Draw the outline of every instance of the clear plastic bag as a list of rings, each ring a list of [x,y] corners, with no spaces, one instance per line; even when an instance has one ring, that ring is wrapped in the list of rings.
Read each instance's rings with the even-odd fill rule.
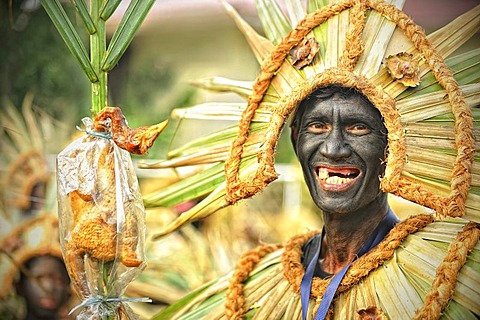
[[[74,287],[83,300],[82,307],[77,319],[131,319],[136,317],[125,302],[127,299],[120,298],[127,286],[146,266],[144,250],[145,232],[145,212],[136,174],[129,153],[119,148],[106,132],[100,133],[90,132],[94,122],[87,118],[83,120],[89,133],[73,142],[57,156],[58,201],[61,243],[65,262]]]

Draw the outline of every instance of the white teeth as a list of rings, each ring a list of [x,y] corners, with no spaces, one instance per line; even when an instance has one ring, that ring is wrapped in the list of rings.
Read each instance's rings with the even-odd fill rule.
[[[329,177],[328,170],[327,172],[326,168],[320,168],[318,174],[319,179],[324,180],[325,180]]]
[[[331,184],[342,184],[346,183],[352,179],[337,177],[339,176],[333,176],[321,180],[325,180],[326,183]]]
[[[352,180],[352,179],[348,177],[349,175],[350,177],[351,173],[346,173],[347,177],[331,176],[326,168],[319,168],[318,173],[318,178],[323,181],[329,184],[335,184],[339,185],[342,184],[347,183]]]

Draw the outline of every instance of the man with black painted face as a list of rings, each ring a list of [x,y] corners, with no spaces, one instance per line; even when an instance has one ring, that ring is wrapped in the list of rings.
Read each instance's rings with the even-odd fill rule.
[[[332,86],[316,90],[300,104],[292,123],[292,142],[303,171],[304,177],[314,202],[323,211],[324,227],[322,234],[310,240],[304,247],[303,265],[307,268],[314,258],[314,275],[324,278],[333,274],[337,274],[362,253],[366,252],[383,238],[398,220],[390,210],[387,200],[387,194],[380,189],[380,179],[385,169],[384,163],[387,147],[387,132],[379,111],[362,95],[354,90],[337,86]]]
[[[50,255],[39,255],[31,258],[24,264],[25,270],[29,273],[21,272],[19,281],[16,285],[17,293],[25,299],[26,307],[26,311],[25,320],[37,320],[46,319],[50,320],[59,319],[63,317],[62,311],[71,295],[70,282],[64,262],[60,258]]]

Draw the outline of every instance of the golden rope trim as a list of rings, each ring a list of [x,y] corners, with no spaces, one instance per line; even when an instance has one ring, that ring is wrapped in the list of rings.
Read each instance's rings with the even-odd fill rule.
[[[5,184],[10,187],[19,185],[18,190],[14,188],[17,193],[7,200],[12,204],[23,210],[30,208],[31,198],[31,194],[34,186],[41,182],[48,182],[51,176],[47,171],[48,165],[45,158],[38,149],[32,149],[20,155],[8,168],[6,176],[7,176]]]
[[[360,2],[352,7],[349,14],[350,18],[351,27],[349,31],[346,35],[346,47],[339,60],[339,67],[347,70],[352,72],[360,57],[364,52],[364,48],[361,40],[361,36],[363,32],[365,25],[365,21],[366,7],[364,2]]]
[[[1,285],[0,299],[4,299],[11,293],[11,289],[14,283],[16,277],[22,269],[24,264],[31,258],[38,256],[50,255],[59,258],[63,260],[62,252],[60,248],[46,247],[42,247],[30,251],[24,252],[19,253],[15,259],[16,260],[9,260],[9,263],[11,263],[11,268],[9,265],[8,270],[4,271],[3,283]],[[2,257],[2,259],[10,259],[13,257]]]
[[[254,177],[248,183],[243,185],[242,192],[252,195],[263,188],[276,174],[274,170],[274,153],[275,147],[282,129],[288,116],[297,106],[301,101],[313,92],[316,88],[335,83],[347,87],[354,88],[360,92],[369,99],[374,106],[379,110],[385,120],[385,125],[388,132],[388,140],[389,150],[385,175],[382,180],[394,185],[400,180],[401,173],[405,164],[406,155],[405,138],[403,127],[400,120],[400,115],[396,107],[395,101],[382,90],[370,83],[365,77],[337,68],[331,68],[319,74],[315,77],[305,81],[304,85],[294,88],[290,95],[286,96],[278,104],[280,107],[273,110],[271,123],[274,123],[266,133],[264,144],[258,155],[259,167]]]
[[[32,194],[34,187],[43,182],[48,183],[52,175],[47,172],[43,172],[41,173],[36,173],[29,176],[25,177],[23,185],[20,194],[15,194],[13,197],[15,201],[15,205],[19,208],[23,210],[28,210],[30,207],[32,202],[34,202],[33,196]]]
[[[265,144],[258,158],[259,166],[253,177],[247,177],[244,182],[239,180],[239,167],[244,144],[247,138],[251,120],[273,78],[283,63],[290,49],[299,42],[315,27],[324,22],[334,15],[354,6],[359,8],[352,8],[351,15],[358,18],[347,37],[351,37],[364,27],[359,16],[363,5],[378,12],[394,22],[402,29],[425,59],[434,76],[447,92],[455,120],[455,139],[457,154],[452,173],[449,197],[444,198],[434,194],[405,178],[400,178],[397,172],[387,173],[382,181],[382,189],[431,208],[440,214],[455,217],[463,215],[471,178],[470,169],[474,159],[473,117],[469,108],[462,96],[461,91],[451,72],[443,59],[431,45],[422,29],[400,10],[393,5],[373,0],[357,1],[351,0],[327,5],[321,9],[307,16],[288,34],[263,63],[260,74],[254,82],[252,95],[239,123],[239,132],[232,144],[229,157],[225,164],[225,172],[227,187],[226,202],[232,203],[255,194],[277,178],[274,166],[274,152],[277,141],[286,119],[293,109],[289,108],[272,115],[266,135],[266,141],[276,140]],[[349,68],[356,63],[354,51],[357,45],[348,43],[348,49],[341,58],[343,67]],[[405,161],[405,152],[396,154],[391,145],[387,166],[394,157],[397,161],[390,167],[397,168]],[[306,80],[303,86],[313,84]],[[389,175],[396,179],[387,181]],[[306,91],[313,92],[313,88],[307,88]],[[356,41],[361,36],[355,36]],[[386,125],[389,119],[385,119]]]
[[[351,266],[345,275],[337,291],[337,294],[346,291],[353,286],[357,284],[371,272],[387,261],[391,259],[395,251],[409,234],[415,233],[434,221],[433,215],[429,214],[421,214],[409,218],[399,223],[392,229],[384,240],[378,244],[375,248],[353,262]],[[291,285],[294,292],[300,293],[300,285],[305,272],[301,262],[302,251],[302,247],[313,234],[310,233],[305,235],[299,236],[292,238],[286,246],[282,257],[282,261],[285,277]],[[326,288],[331,279],[322,279],[315,277],[312,282],[311,297],[318,300],[322,298]]]
[[[480,224],[474,222],[470,222],[464,226],[462,231],[458,232],[456,239],[450,244],[447,254],[442,262],[438,267],[436,271],[436,276],[434,280],[429,294],[426,296],[423,308],[417,311],[414,319],[430,320],[439,319],[443,311],[454,295],[458,274],[461,269],[466,262],[469,252],[475,247],[479,240],[480,236]]]
[[[393,257],[394,252],[408,235],[417,232],[435,220],[432,214],[422,214],[421,215],[413,216],[401,222],[394,227],[383,241],[372,250],[352,263],[350,268],[343,279],[337,291],[337,294],[345,291],[357,284],[371,272]],[[282,247],[281,245],[276,245],[266,244],[244,253],[236,266],[235,271],[230,281],[226,296],[225,309],[225,314],[228,319],[242,319],[245,311],[244,308],[245,301],[243,295],[243,285],[258,262],[266,255]],[[310,238],[319,233],[318,231],[310,231],[310,232],[292,237],[285,246],[284,252],[282,256],[282,263],[284,271],[284,277],[290,284],[294,292],[300,293],[300,286],[304,273],[304,269],[301,262],[302,254],[302,247]],[[331,279],[322,279],[315,277],[312,283],[311,297],[318,300],[318,304],[328,284]]]
[[[0,299],[5,298],[10,292],[15,277],[19,271],[19,269],[26,261],[35,256],[44,255],[51,255],[63,259],[63,255],[61,249],[60,242],[56,242],[58,238],[51,239],[47,237],[39,244],[33,247],[25,245],[22,240],[22,246],[13,250],[4,249],[11,247],[10,242],[13,239],[22,239],[23,234],[33,228],[43,227],[45,235],[53,233],[58,235],[58,218],[51,214],[45,214],[27,220],[23,223],[15,228],[0,240],[0,255],[6,256],[0,257],[0,269],[3,268],[3,283],[0,284]]]
[[[243,308],[245,303],[243,295],[243,283],[248,279],[249,275],[260,260],[268,254],[282,247],[281,245],[269,244],[265,244],[248,251],[243,254],[236,265],[234,273],[230,281],[226,295],[225,308],[225,314],[228,319],[242,319],[244,312]]]
[[[385,121],[385,125],[388,132],[388,141],[389,151],[387,157],[387,164],[384,177],[381,180],[394,185],[400,180],[401,173],[405,164],[406,154],[405,139],[404,130],[400,120],[400,115],[396,107],[395,101],[382,90],[370,83],[365,77],[337,68],[331,68],[319,74],[314,78],[307,81],[306,85],[295,88],[290,95],[286,97],[279,103],[281,110],[274,110],[274,114],[279,112],[284,120],[296,107],[301,101],[313,92],[317,88],[333,83],[341,85],[345,87],[353,88],[365,95],[370,101],[380,112]],[[281,127],[276,127],[277,131],[271,135],[267,134],[264,145],[263,150],[273,150],[281,132]],[[265,158],[262,158],[263,162],[272,163],[273,167],[274,157],[272,151],[271,154],[265,153]],[[258,157],[262,157],[264,153],[260,152]]]
[[[310,232],[292,237],[285,246],[284,252],[282,256],[282,263],[284,271],[284,276],[287,281],[291,284],[294,292],[300,292],[300,285],[305,271],[301,261],[303,254],[302,248],[306,243],[310,239],[314,236],[320,233],[319,231],[310,231]]]
[[[473,125],[473,117],[470,109],[463,98],[459,85],[455,80],[452,73],[442,58],[428,40],[423,30],[417,25],[404,13],[393,5],[387,4],[382,1],[369,1],[369,6],[383,15],[390,18],[403,30],[405,34],[412,42],[418,51],[422,53],[428,66],[441,86],[446,90],[455,120],[455,142],[457,154],[452,173],[449,197],[440,200],[436,197],[432,197],[428,196],[424,198],[417,194],[418,188],[410,188],[411,182],[405,179],[399,187],[406,194],[399,194],[400,196],[411,195],[413,199],[421,199],[419,203],[434,209],[441,214],[454,217],[459,217],[464,215],[466,198],[469,190],[471,179],[471,166],[474,160],[475,146],[474,148]]]
[[[396,185],[388,184],[388,181],[384,180],[381,181],[381,185],[383,190],[402,197],[421,205],[434,209],[436,213],[440,213],[447,209],[446,203],[448,199],[427,190],[420,185],[407,179],[408,178],[401,177]]]
[[[254,178],[250,182],[239,182],[239,167],[243,150],[243,145],[247,138],[250,124],[257,109],[274,76],[283,63],[291,48],[298,44],[304,38],[317,26],[326,21],[333,16],[354,5],[356,0],[348,0],[326,5],[320,10],[308,15],[292,30],[287,35],[276,47],[274,51],[268,56],[262,64],[261,71],[253,85],[253,92],[249,98],[248,105],[242,114],[242,118],[239,122],[239,132],[232,144],[229,158],[225,164],[225,173],[227,184],[227,193],[225,198],[228,203],[234,203],[240,199],[245,198],[254,194],[260,190],[263,186],[276,179],[276,174],[271,164],[265,166],[269,169],[264,175],[265,183]]]
[[[47,166],[46,160],[39,150],[35,149],[32,149],[22,154],[13,162],[11,164],[7,170],[7,181],[13,180],[14,175],[18,174],[18,171],[22,171],[22,169],[27,165],[32,163],[29,162],[38,161],[42,165]],[[39,168],[42,169],[44,168]]]

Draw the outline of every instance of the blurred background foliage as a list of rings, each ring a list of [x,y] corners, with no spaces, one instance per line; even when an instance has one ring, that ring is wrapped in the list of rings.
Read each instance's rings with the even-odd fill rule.
[[[72,133],[83,117],[90,116],[90,83],[68,50],[48,16],[38,0],[1,1],[0,8],[0,97],[3,102],[7,100],[19,108],[28,92],[34,95],[34,106],[42,109],[61,122],[72,127]],[[178,83],[177,75],[173,68],[159,60],[143,59],[135,59],[135,50],[132,45],[127,51],[119,64],[109,75],[109,104],[122,107],[131,127],[155,123],[167,118],[172,108],[191,105],[197,89],[185,85],[180,88],[173,89]],[[88,44],[88,36],[72,5],[67,1],[64,8],[85,43]],[[171,137],[163,136],[164,141],[172,138]]]
[[[202,92],[189,84],[190,81],[219,74],[234,78],[240,76],[246,80],[253,79],[257,65],[243,37],[225,13],[217,15],[221,7],[218,1],[216,11],[210,12],[208,7],[187,12],[187,17],[172,20],[168,11],[162,16],[169,3],[159,4],[152,10],[119,63],[108,76],[108,100],[110,105],[120,106],[131,127],[154,124],[168,118],[172,109],[215,99],[206,92]],[[0,3],[0,99],[9,101],[19,108],[28,92],[34,95],[34,106],[40,108],[71,128],[73,133],[83,117],[90,116],[90,83],[71,55],[45,11],[38,0],[8,0]],[[204,128],[178,123],[173,120],[152,149],[147,158],[163,158],[170,140],[186,127],[192,135],[188,139],[198,136]],[[88,49],[88,35],[70,1],[62,1],[63,6]],[[116,20],[114,15],[107,25],[107,31],[111,35],[128,3],[120,5]],[[226,99],[240,101],[239,97],[230,97]],[[230,70],[221,73],[221,68]],[[210,131],[216,128],[208,127]]]
[[[0,94],[1,98],[11,100],[15,106],[21,106],[23,99],[28,92],[32,92],[35,96],[35,103],[43,108],[56,118],[71,121],[79,116],[83,106],[89,102],[89,85],[80,68],[72,58],[61,38],[38,1],[2,1],[0,5]],[[69,16],[75,18],[75,13],[71,8],[66,8]]]
[[[122,59],[109,75],[109,104],[121,107],[132,127],[151,124],[167,119],[172,109],[212,101],[244,101],[235,95],[210,93],[191,86],[190,81],[216,76],[240,80],[253,80],[258,72],[258,65],[245,40],[218,0],[164,0],[156,2]],[[0,100],[8,99],[19,108],[28,91],[34,94],[34,104],[71,128],[73,133],[83,117],[90,115],[90,83],[72,57],[38,0],[8,0],[0,2]],[[476,4],[479,0],[464,0],[454,4],[446,0],[438,1],[426,0],[421,2],[407,1],[404,10],[430,32]],[[160,158],[164,157],[170,141],[177,145],[219,128],[207,123],[177,122],[173,119],[147,157]],[[258,29],[260,24],[255,17],[254,0],[228,0],[246,20]],[[63,0],[62,4],[88,48],[88,36],[70,1]],[[293,154],[287,137],[283,137],[278,147],[277,155],[279,162],[291,162]],[[107,32],[112,34],[129,1],[123,1],[107,24]],[[432,5],[436,6],[437,15],[431,15],[429,11]],[[478,35],[469,43],[478,47]]]

